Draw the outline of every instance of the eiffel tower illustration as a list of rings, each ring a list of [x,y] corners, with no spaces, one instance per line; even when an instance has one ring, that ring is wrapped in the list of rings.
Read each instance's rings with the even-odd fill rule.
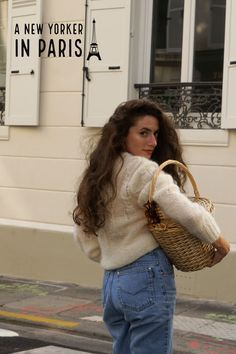
[[[89,53],[87,59],[88,61],[92,56],[96,56],[100,61],[101,59],[101,57],[99,52],[97,43],[96,39],[96,35],[95,24],[96,22],[94,18],[93,21],[93,28],[92,39],[92,43],[90,44],[90,48]]]

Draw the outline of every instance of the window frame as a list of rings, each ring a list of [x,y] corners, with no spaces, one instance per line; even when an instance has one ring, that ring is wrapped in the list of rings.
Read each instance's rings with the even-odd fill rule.
[[[136,58],[138,53],[142,53],[138,58],[136,65],[133,69],[136,73],[133,77],[132,83],[146,83],[150,82],[151,51],[152,37],[152,22],[153,0],[140,0],[136,0],[136,14],[139,10],[139,16],[135,15],[136,20],[134,25],[136,37],[138,44],[138,49],[135,50]],[[195,15],[196,0],[188,0],[184,2],[184,6],[183,37],[183,44],[182,51],[183,51],[181,69],[181,82],[192,82],[194,48]],[[222,128],[218,130],[214,129],[178,129],[181,141],[185,145],[228,146],[229,142],[229,134],[228,130],[223,130]]]

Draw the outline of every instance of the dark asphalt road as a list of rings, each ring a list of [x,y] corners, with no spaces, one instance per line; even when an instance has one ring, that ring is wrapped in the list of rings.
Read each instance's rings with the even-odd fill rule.
[[[48,343],[38,340],[21,337],[9,337],[3,338],[5,337],[0,337],[0,354],[9,354],[16,353],[20,351],[32,349],[46,346],[51,344],[52,343]]]
[[[0,329],[3,329],[13,331],[19,334],[19,337],[0,337],[0,354],[11,354],[16,353],[20,351],[33,349],[51,345],[54,346],[70,349],[92,353],[97,354],[111,354],[111,343],[97,338],[80,336],[72,334],[69,332],[57,330],[29,326],[25,326],[4,322],[0,322]]]

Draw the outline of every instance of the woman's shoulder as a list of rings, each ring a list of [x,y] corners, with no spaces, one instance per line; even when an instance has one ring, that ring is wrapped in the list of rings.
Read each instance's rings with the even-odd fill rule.
[[[134,155],[131,154],[127,152],[124,152],[123,155],[124,163],[134,168],[138,168],[140,167],[145,169],[146,168],[157,168],[158,166],[159,165],[155,162],[145,157]]]
[[[125,173],[128,178],[129,182],[140,187],[143,183],[145,185],[150,181],[154,174],[158,169],[159,165],[155,162],[144,157],[138,156],[133,155],[128,153],[124,153],[124,167]],[[158,178],[158,187],[162,188],[171,184],[173,184],[173,179],[171,175],[161,171],[161,172]]]
[[[157,163],[144,157],[133,155],[129,153],[125,152],[123,155],[123,172],[128,178],[129,179],[133,179],[134,176],[140,183],[142,179],[147,180],[151,178],[158,167]]]

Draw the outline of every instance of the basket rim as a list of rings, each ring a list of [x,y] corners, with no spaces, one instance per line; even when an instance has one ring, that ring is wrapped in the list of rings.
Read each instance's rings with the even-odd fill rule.
[[[158,178],[162,170],[167,166],[171,164],[174,164],[183,169],[190,181],[193,188],[195,198],[201,198],[200,195],[200,193],[196,182],[193,176],[189,170],[187,166],[186,166],[182,163],[176,160],[173,160],[169,159],[161,164],[157,169],[154,174],[151,181],[149,189],[148,200],[150,202],[152,201]]]

